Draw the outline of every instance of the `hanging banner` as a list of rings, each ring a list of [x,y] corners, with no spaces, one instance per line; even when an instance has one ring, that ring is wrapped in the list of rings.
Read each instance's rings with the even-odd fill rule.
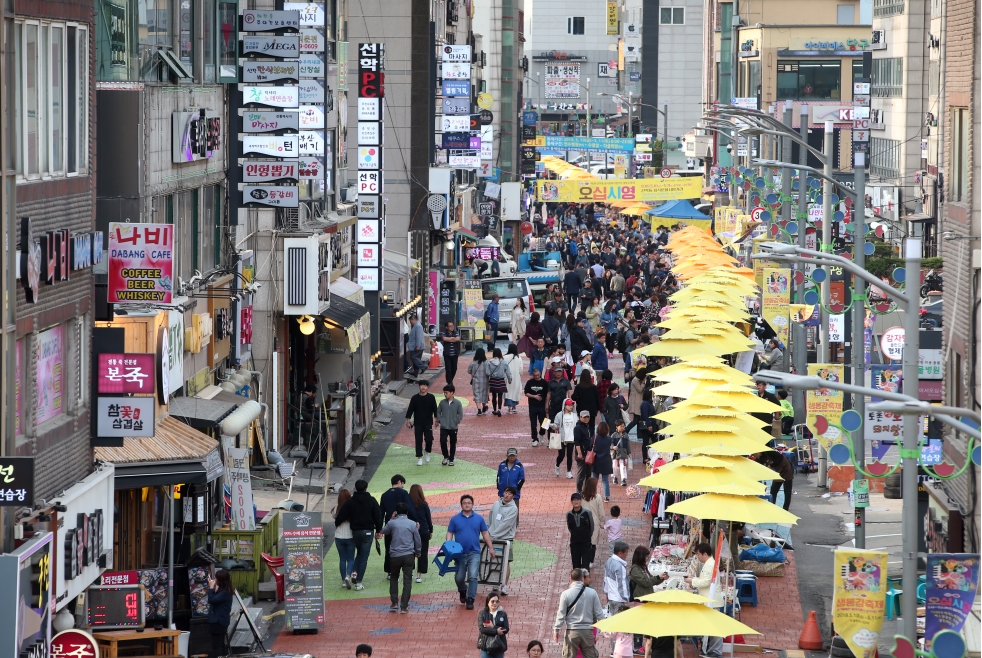
[[[172,300],[174,230],[172,224],[122,223],[110,222],[109,227],[109,262],[108,301],[112,304],[153,302],[163,304],[170,304]]]
[[[887,552],[845,549],[835,551],[834,568],[833,622],[837,633],[842,636],[856,658],[872,658],[875,654],[884,616],[887,585]]]
[[[806,392],[806,403],[807,411],[806,424],[827,451],[831,445],[844,442],[846,435],[831,424],[838,424],[841,418],[843,410],[843,395],[842,391],[826,388],[821,388]],[[842,382],[844,375],[844,366],[840,364],[808,364],[808,376],[817,376],[824,381]],[[828,421],[830,425],[824,435],[819,435],[815,428],[815,421],[818,415],[824,416]]]
[[[255,515],[253,509],[253,498],[249,468],[249,456],[246,448],[226,448],[226,482],[231,490],[232,530],[251,531],[255,530]]]
[[[819,325],[820,319],[820,311],[818,305],[796,304],[790,304],[790,312],[791,320],[807,327],[814,327]]]
[[[927,555],[925,603],[926,613],[925,637],[929,643],[939,631],[949,629],[957,632],[961,630],[971,610],[979,584],[979,572],[980,558],[979,554],[954,554],[940,553]]]
[[[459,325],[480,329],[484,329],[484,306],[480,281],[476,280],[464,280],[463,295],[464,313]]]
[[[699,177],[674,177],[667,179],[661,179],[594,181],[551,180],[536,182],[536,196],[538,201],[586,203],[593,202],[626,201],[647,201],[689,199],[700,198],[702,182]]]
[[[845,341],[845,329],[844,314],[831,314],[828,316],[829,328],[828,335],[830,343],[841,343]]]
[[[790,286],[792,271],[786,268],[765,268],[762,273],[763,277],[762,315],[777,335],[778,339],[783,345],[787,346],[789,341],[790,313]]]
[[[891,446],[895,442],[900,443],[903,431],[903,416],[892,412],[872,411],[867,406],[863,423],[864,440],[870,442],[871,446],[873,459],[881,462]],[[877,390],[893,393],[903,393],[902,364],[887,365],[875,364],[869,367],[871,387]],[[874,396],[869,399],[875,403],[883,399]]]
[[[607,139],[583,137],[544,136],[546,148],[577,150],[596,152],[617,152],[630,153],[634,151],[635,143],[632,138],[611,138]]]

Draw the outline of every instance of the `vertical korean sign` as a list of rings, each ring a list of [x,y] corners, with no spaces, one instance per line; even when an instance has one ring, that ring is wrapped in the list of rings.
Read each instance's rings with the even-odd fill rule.
[[[284,549],[286,556],[286,581],[285,588],[286,628],[295,631],[324,628],[325,614],[323,587],[323,532],[320,512],[283,512],[281,516]]]
[[[607,19],[606,34],[609,36],[614,36],[619,34],[619,3],[607,1]]]
[[[109,304],[134,303],[151,303],[169,304],[172,300],[174,230],[172,224],[143,224],[111,222],[109,226],[109,265],[108,300]]]
[[[971,610],[979,583],[980,554],[955,554],[939,553],[928,555],[927,560],[925,601],[926,605],[925,638],[930,642],[939,631],[949,629],[957,632],[961,630]]]
[[[358,69],[357,134],[359,153],[357,178],[359,199],[358,218],[372,224],[371,231],[357,231],[358,250],[366,247],[371,249],[377,254],[381,254],[384,237],[385,210],[382,196],[384,187],[383,133],[384,97],[384,45],[379,43],[359,43],[358,48]],[[382,284],[382,258],[372,259],[372,265],[359,265],[357,281],[367,291],[380,291]]]
[[[791,270],[784,268],[764,268],[763,273],[763,292],[762,307],[763,317],[775,332],[783,345],[788,345],[789,337],[790,311],[790,290]]]
[[[821,388],[806,392],[806,403],[807,411],[806,424],[826,450],[833,444],[842,443],[846,435],[836,427],[830,426],[840,422],[843,410],[843,395],[842,391],[829,388]],[[841,364],[808,364],[808,376],[818,376],[822,381],[837,382],[843,382],[844,368]],[[814,427],[817,416],[824,416],[830,425],[824,434],[819,434]]]
[[[255,529],[255,515],[253,511],[253,495],[251,489],[248,452],[246,448],[226,448],[226,480],[231,490],[232,529],[243,531],[251,531]]]
[[[875,654],[884,616],[887,584],[887,553],[883,552],[847,549],[835,551],[834,570],[833,622],[837,633],[841,635],[856,658],[872,658]]]

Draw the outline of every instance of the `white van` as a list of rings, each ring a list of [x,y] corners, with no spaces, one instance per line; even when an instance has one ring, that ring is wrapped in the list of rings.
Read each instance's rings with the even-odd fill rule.
[[[511,320],[512,312],[519,298],[524,298],[527,311],[526,321],[533,310],[534,303],[529,284],[525,278],[517,277],[498,277],[479,280],[482,287],[482,298],[486,309],[491,302],[494,294],[499,294],[499,332],[509,332],[511,328]]]

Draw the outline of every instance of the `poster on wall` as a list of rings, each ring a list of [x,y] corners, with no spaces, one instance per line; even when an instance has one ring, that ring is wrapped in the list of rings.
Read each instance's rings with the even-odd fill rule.
[[[979,582],[980,554],[962,554],[939,553],[927,555],[927,574],[925,597],[926,601],[925,638],[930,642],[939,631],[949,629],[957,632],[961,630],[971,612]]]
[[[135,224],[111,222],[109,226],[109,259],[108,302],[112,304],[139,303],[153,302],[163,304],[172,303],[173,273],[173,248],[174,232],[172,224]]]
[[[103,6],[108,28],[111,58],[110,63],[111,67],[127,67],[126,28],[126,7],[109,2],[105,2]]]
[[[483,318],[484,316],[484,307],[481,284],[479,280],[464,280],[463,297],[464,314],[460,321],[461,326],[468,326],[477,329],[483,329],[485,325]]]
[[[547,63],[545,67],[544,94],[545,98],[579,98],[580,94],[580,65],[569,63]]]
[[[903,416],[897,413],[881,411],[874,411],[866,407],[863,425],[864,439],[871,444],[872,456],[875,461],[882,461],[892,445],[901,441],[904,423]],[[885,365],[879,364],[872,364],[869,368],[869,372],[871,388],[891,393],[903,393],[902,364]],[[882,399],[874,396],[869,399],[875,403]]]
[[[64,370],[65,345],[64,340],[64,326],[60,325],[36,334],[36,366],[37,400],[35,411],[35,422],[40,425],[63,411]]]
[[[839,423],[843,412],[843,395],[842,391],[829,388],[821,388],[807,391],[806,396],[807,415],[806,420],[807,425],[816,435],[817,440],[827,449],[832,445],[843,442],[846,436],[843,432],[830,425]],[[840,364],[808,364],[808,376],[818,376],[822,381],[839,382],[844,382],[844,366]],[[815,421],[818,415],[825,417],[830,424],[824,435],[818,435],[815,431]]]
[[[323,589],[323,553],[321,512],[281,512],[282,542],[286,557],[285,607],[286,611],[286,628],[294,631],[324,628],[325,612]]]
[[[833,620],[837,634],[841,635],[856,658],[872,658],[875,654],[884,617],[887,587],[887,553],[883,552],[852,549],[835,550],[834,567]]]
[[[791,270],[786,268],[763,269],[762,304],[762,310],[763,316],[776,334],[780,342],[784,345],[788,345],[789,339],[790,315],[790,292]]]

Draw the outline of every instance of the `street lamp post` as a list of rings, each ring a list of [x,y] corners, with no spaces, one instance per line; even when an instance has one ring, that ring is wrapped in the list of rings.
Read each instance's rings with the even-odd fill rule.
[[[833,121],[825,121],[824,147],[823,151],[825,155],[822,203],[823,208],[822,223],[822,251],[831,251],[831,201],[832,189],[831,178],[832,174],[833,136]],[[828,317],[828,310],[831,294],[831,277],[827,277],[821,284],[820,339],[821,344],[818,359],[819,363],[828,363],[830,355]],[[818,472],[818,487],[823,488],[827,487],[828,472],[827,451],[820,443],[819,449]]]
[[[807,172],[803,167],[807,165],[808,150],[800,144],[807,144],[808,119],[807,106],[801,105],[799,120],[799,133],[800,139],[798,160],[800,165],[798,169],[799,188],[798,193],[798,246],[803,249],[807,247],[807,232],[806,227],[807,211],[808,179]],[[798,339],[795,340],[793,357],[796,368],[800,374],[807,374],[807,329],[800,323],[794,323]],[[796,423],[803,423],[807,417],[804,391],[796,390],[793,399],[793,403],[796,410]],[[805,291],[805,283],[803,278],[797,286],[797,303],[803,303]],[[789,157],[784,161],[790,161]]]
[[[852,384],[859,386],[863,383],[865,374],[864,335],[866,287],[864,282],[858,277],[853,277],[852,303],[853,307],[851,347],[851,356],[853,364]],[[857,151],[854,155],[854,185],[858,200],[853,203],[852,223],[853,229],[853,261],[857,268],[865,269],[865,153]],[[866,545],[865,537],[866,507],[855,507],[855,542],[857,548],[865,549]],[[857,465],[861,467],[865,466],[865,441],[863,436],[853,437],[853,452]],[[853,393],[851,406],[865,419],[865,396]],[[860,474],[857,470],[854,478],[859,478]]]

